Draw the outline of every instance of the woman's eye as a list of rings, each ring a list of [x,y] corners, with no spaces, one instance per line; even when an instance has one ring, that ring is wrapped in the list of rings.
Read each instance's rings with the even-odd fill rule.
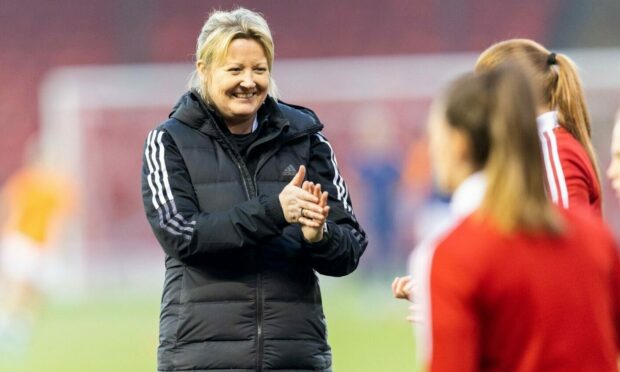
[[[240,72],[241,70],[241,68],[235,67],[231,68],[229,68],[228,71],[230,72],[237,73],[235,72]]]
[[[261,73],[260,74],[267,72],[267,69],[265,68],[261,67],[260,68],[256,68],[253,70],[257,73]]]

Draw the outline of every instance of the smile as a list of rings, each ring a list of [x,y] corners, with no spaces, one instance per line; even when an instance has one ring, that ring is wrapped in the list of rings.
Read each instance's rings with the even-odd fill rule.
[[[250,92],[252,93],[233,93],[232,96],[236,98],[246,99],[254,97],[258,93],[254,92]]]

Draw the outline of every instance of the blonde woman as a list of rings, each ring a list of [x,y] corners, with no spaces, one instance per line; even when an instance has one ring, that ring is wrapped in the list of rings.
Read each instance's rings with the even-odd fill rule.
[[[431,155],[438,186],[445,191],[454,194],[453,202],[458,204],[476,177],[483,177],[486,185],[480,202],[454,222],[453,226],[434,242],[421,247],[414,260],[413,274],[419,288],[417,294],[421,323],[416,324],[418,357],[432,371],[616,371],[620,334],[620,262],[616,245],[601,219],[591,214],[557,207],[547,197],[543,180],[545,167],[536,126],[536,102],[527,75],[517,68],[503,66],[474,75],[468,75],[455,82],[435,106],[435,112],[429,124]]]
[[[161,307],[158,367],[159,371],[263,371],[276,370],[299,371],[331,371],[331,351],[326,338],[326,326],[316,272],[333,276],[343,276],[355,270],[367,244],[365,234],[354,217],[347,187],[338,169],[333,149],[321,132],[323,126],[312,110],[279,102],[272,74],[274,47],[267,23],[259,14],[241,8],[230,12],[218,11],[210,15],[198,37],[195,72],[188,92],[182,96],[168,119],[148,134],[143,157],[142,190],[147,218],[166,255],[166,273]]]

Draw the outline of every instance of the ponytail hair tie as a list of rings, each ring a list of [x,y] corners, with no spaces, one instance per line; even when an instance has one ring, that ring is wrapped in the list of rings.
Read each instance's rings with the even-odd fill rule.
[[[547,64],[550,66],[552,65],[556,65],[557,63],[556,57],[556,53],[555,52],[551,52],[548,56],[547,60]]]

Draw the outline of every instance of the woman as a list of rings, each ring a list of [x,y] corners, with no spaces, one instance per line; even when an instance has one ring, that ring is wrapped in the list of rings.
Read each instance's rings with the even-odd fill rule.
[[[215,11],[206,22],[198,38],[196,57],[196,72],[190,83],[190,89],[175,106],[168,120],[149,133],[145,147],[142,178],[142,190],[147,217],[166,255],[166,272],[161,309],[158,365],[159,371],[202,370],[265,371],[270,370],[331,371],[331,352],[326,340],[325,322],[316,272],[333,276],[346,275],[355,269],[367,244],[365,235],[354,217],[347,188],[337,168],[332,147],[320,132],[323,126],[311,110],[278,102],[275,85],[271,77],[274,51],[271,35],[265,20],[256,13],[242,8],[229,12]]]
[[[476,65],[476,72],[486,71],[506,61],[513,61],[523,64],[537,91],[537,116],[538,129],[543,151],[548,192],[553,202],[565,208],[582,208],[594,211],[597,215],[602,216],[599,170],[591,141],[591,126],[581,84],[576,67],[570,58],[563,54],[553,53],[534,41],[525,39],[515,39],[504,41],[491,46],[481,54]]]
[[[419,287],[418,298],[423,323],[417,325],[419,355],[432,371],[616,371],[620,336],[620,262],[613,239],[599,218],[590,214],[556,208],[547,197],[542,180],[545,169],[535,124],[536,116],[534,95],[525,74],[515,67],[503,67],[475,75],[468,75],[455,82],[436,106],[430,125],[431,156],[438,186],[453,195],[453,204],[470,198],[467,188],[475,194],[481,189],[469,187],[480,176],[486,180],[483,196],[478,206],[464,213],[444,235],[433,244],[426,244],[415,256],[414,275]]]

